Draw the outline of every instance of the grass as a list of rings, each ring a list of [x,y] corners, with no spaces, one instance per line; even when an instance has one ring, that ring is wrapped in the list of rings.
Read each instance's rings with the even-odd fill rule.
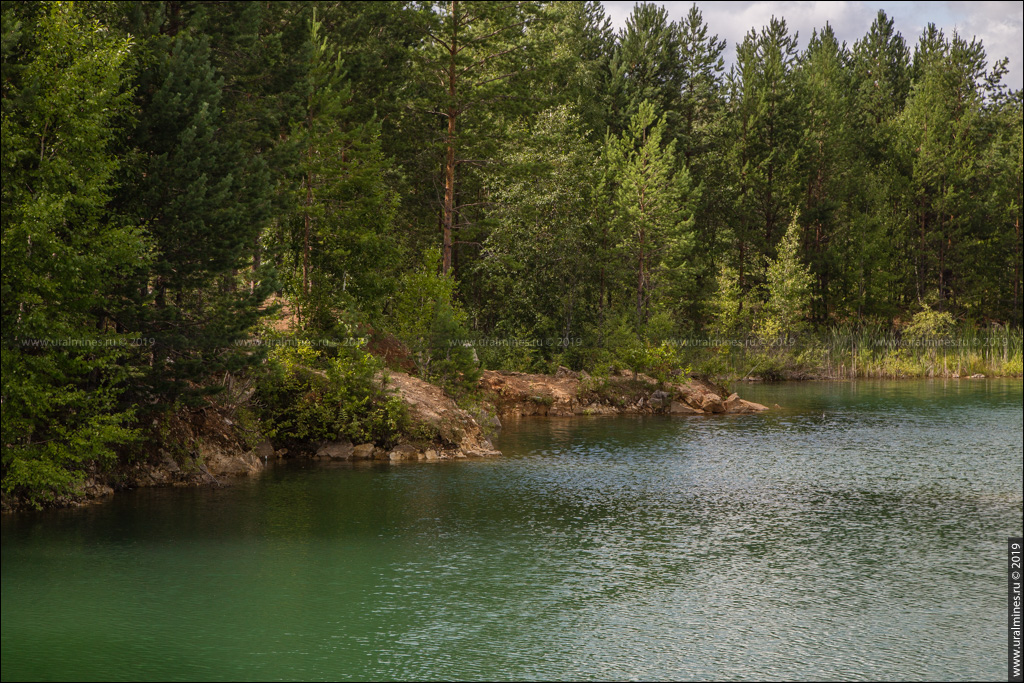
[[[995,326],[984,328],[960,327],[940,336],[928,337],[912,337],[885,326],[848,327],[839,325],[819,334],[803,338],[790,346],[762,348],[729,347],[694,350],[688,359],[698,371],[714,376],[739,379],[749,375],[768,380],[812,378],[826,379],[964,377],[980,374],[990,377],[1021,377],[1023,373],[1024,337],[1021,330]]]

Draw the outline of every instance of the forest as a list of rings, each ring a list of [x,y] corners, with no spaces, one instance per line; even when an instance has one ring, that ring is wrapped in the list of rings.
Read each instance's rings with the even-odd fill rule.
[[[646,372],[784,376],[792,370],[850,376],[918,376],[974,372],[1021,375],[1022,163],[1024,152],[1021,91],[1005,87],[1006,62],[976,40],[928,26],[920,36],[902,36],[883,11],[854,45],[839,42],[828,24],[799,39],[781,16],[748,31],[727,70],[725,41],[712,34],[696,5],[678,22],[657,4],[639,4],[617,32],[599,2],[452,2],[17,2],[2,6],[2,471],[4,495],[45,503],[73,490],[85,471],[143,457],[153,443],[169,441],[170,418],[219,400],[239,403],[237,423],[254,439],[311,440],[339,434],[381,441],[404,429],[401,407],[374,380],[390,366],[415,373],[470,401],[479,368],[553,373],[560,366],[599,374],[623,367]]]

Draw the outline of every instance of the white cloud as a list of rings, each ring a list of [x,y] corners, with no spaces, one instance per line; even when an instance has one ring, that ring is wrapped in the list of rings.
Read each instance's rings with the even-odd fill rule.
[[[798,32],[800,46],[805,47],[814,29],[819,29],[829,22],[839,38],[851,45],[866,34],[879,9],[885,10],[912,49],[926,24],[933,21],[949,36],[955,30],[965,37],[977,37],[984,43],[990,64],[1003,57],[1009,57],[1009,72],[1005,80],[1011,88],[1021,89],[1024,79],[1024,5],[1020,2],[899,2],[834,1],[800,2],[789,1],[767,2],[732,2],[706,1],[697,3],[711,32],[727,40],[726,62],[728,66],[733,60],[736,45],[752,27],[759,29],[767,24],[772,16],[785,18],[791,32]],[[621,28],[636,3],[631,0],[604,1],[606,12],[617,28]],[[693,2],[662,2],[673,20],[685,16]]]

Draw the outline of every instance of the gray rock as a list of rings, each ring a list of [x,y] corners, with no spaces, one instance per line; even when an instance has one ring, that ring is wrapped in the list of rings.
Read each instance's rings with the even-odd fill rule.
[[[671,402],[671,396],[666,391],[658,390],[651,394],[649,402],[652,407],[658,409],[670,406]]]
[[[558,378],[575,378],[577,374],[570,369],[564,366],[558,366],[555,376]]]
[[[322,445],[316,453],[317,457],[326,458],[333,460],[348,460],[352,458],[354,449],[353,444],[348,441],[339,441],[335,442],[329,442]]]
[[[417,460],[420,453],[419,449],[411,444],[405,443],[398,445],[388,453],[388,459],[392,461],[407,460]]]
[[[354,447],[351,456],[352,459],[359,460],[371,459],[373,457],[374,449],[374,444],[370,443],[361,444]]]

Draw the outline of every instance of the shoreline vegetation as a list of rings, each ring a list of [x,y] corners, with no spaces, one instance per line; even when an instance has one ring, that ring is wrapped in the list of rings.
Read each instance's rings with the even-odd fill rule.
[[[695,352],[692,364],[704,374],[735,380],[755,378],[771,381],[813,379],[840,380],[869,379],[967,378],[976,376],[1022,378],[1022,336],[1020,330],[997,327],[983,329],[965,327],[951,330],[941,336],[894,330],[866,329],[856,330],[836,328],[804,340],[785,340],[777,344],[726,345],[705,353]]]
[[[695,5],[676,19],[657,3],[638,3],[617,31],[598,2],[215,3],[126,1],[2,3],[2,277],[0,297],[2,508],[59,506],[131,486],[213,484],[224,475],[251,474],[282,454],[347,459],[439,459],[492,453],[488,433],[506,409],[521,415],[620,412],[745,412],[749,406],[722,385],[755,379],[1021,376],[1024,239],[1024,95],[1003,83],[1009,63],[974,39],[928,24],[919,36],[903,37],[881,10],[861,38],[849,45],[827,24],[799,38],[780,16],[749,30],[726,69],[726,47]]]
[[[199,409],[183,409],[156,422],[142,449],[106,468],[92,464],[75,488],[46,500],[4,497],[4,512],[51,506],[64,507],[100,502],[118,491],[144,487],[229,485],[233,478],[257,475],[273,463],[290,459],[378,464],[406,461],[440,461],[500,455],[491,442],[504,425],[523,417],[663,414],[675,416],[707,416],[759,413],[771,408],[742,399],[727,387],[747,382],[887,380],[1021,378],[1021,338],[1003,330],[991,334],[911,340],[898,337],[848,336],[839,353],[823,344],[801,346],[794,339],[772,344],[757,341],[685,340],[696,367],[719,369],[717,374],[690,371],[689,367],[643,366],[661,378],[614,364],[592,373],[560,366],[551,375],[502,369],[471,373],[476,383],[469,387],[464,376],[444,389],[400,370],[412,364],[411,355],[396,340],[374,345],[380,356],[367,352],[367,338],[345,345],[347,364],[357,359],[364,372],[337,368],[339,358],[316,348],[338,348],[333,342],[278,337],[248,344],[275,347],[262,373],[223,377],[221,387]],[[512,340],[494,345],[520,347],[535,345],[531,341]]]

